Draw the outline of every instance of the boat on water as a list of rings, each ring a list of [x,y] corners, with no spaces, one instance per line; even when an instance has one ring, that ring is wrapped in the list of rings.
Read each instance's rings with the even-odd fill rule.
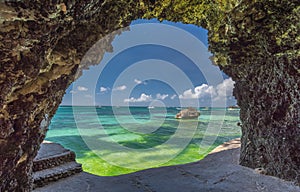
[[[200,116],[200,112],[195,109],[196,108],[189,107],[189,108],[181,110],[180,112],[176,114],[175,118],[178,119],[196,119]]]
[[[154,109],[156,107],[152,106],[148,106],[148,109]]]
[[[235,106],[231,106],[227,107],[227,110],[236,110],[240,109],[238,105],[233,105]]]

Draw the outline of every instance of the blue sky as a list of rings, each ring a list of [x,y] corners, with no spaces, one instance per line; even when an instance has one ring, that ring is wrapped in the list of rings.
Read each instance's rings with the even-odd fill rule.
[[[216,66],[212,65],[209,59],[211,55],[208,51],[207,30],[196,26],[179,23],[166,22],[160,23],[156,20],[136,20],[131,25],[129,31],[124,31],[120,35],[116,36],[112,44],[113,48],[113,52],[105,54],[103,59],[99,65],[93,66],[88,70],[84,71],[82,76],[68,88],[62,102],[62,105],[84,105],[147,106],[151,105],[156,106],[225,106],[237,104],[235,100],[231,95],[234,82],[220,71]]]

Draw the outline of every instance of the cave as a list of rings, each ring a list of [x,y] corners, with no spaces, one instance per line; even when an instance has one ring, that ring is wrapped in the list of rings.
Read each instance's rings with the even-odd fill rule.
[[[183,1],[162,0],[158,1],[145,0],[135,1],[131,0],[89,1],[75,0],[25,1],[5,1],[0,3],[1,38],[0,109],[0,191],[30,191],[32,187],[32,162],[46,133],[49,122],[55,113],[67,88],[80,74],[75,73],[98,63],[105,53],[112,49],[111,42],[116,34],[112,32],[130,25],[131,21],[140,18],[165,20],[197,25],[209,30],[209,49],[214,55],[212,59],[221,69],[235,81],[234,95],[241,109],[240,114],[242,130],[240,164],[252,168],[263,168],[267,174],[300,184],[300,90],[300,24],[300,4],[299,0],[265,1],[236,0],[224,1],[197,1],[193,0]],[[97,40],[103,39],[101,50],[83,66],[79,65],[84,55]]]

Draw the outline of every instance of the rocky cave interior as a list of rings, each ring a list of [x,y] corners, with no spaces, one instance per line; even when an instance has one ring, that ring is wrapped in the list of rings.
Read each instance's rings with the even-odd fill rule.
[[[209,32],[209,49],[214,55],[214,62],[236,82],[234,94],[241,109],[240,113],[242,134],[242,141],[240,164],[252,168],[263,167],[267,174],[300,183],[300,37],[300,2],[296,0],[269,1],[235,0],[206,0],[200,1],[194,0],[180,1],[162,0],[158,1],[148,0],[111,0],[99,1],[67,0],[39,1],[23,0],[25,1],[6,1],[0,3],[1,40],[0,107],[0,191],[28,191],[32,188],[31,173],[32,162],[46,133],[48,124],[58,107],[67,88],[81,73],[76,73],[100,62],[104,53],[112,50],[111,42],[119,29],[129,26],[131,21],[140,18],[148,19],[154,18],[197,25],[206,28]],[[94,49],[95,55],[87,61],[85,66],[79,65],[90,46],[102,38],[101,45]]]

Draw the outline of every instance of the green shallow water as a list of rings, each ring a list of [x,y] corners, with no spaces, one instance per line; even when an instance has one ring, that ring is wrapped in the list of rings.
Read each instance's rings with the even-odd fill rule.
[[[178,120],[174,119],[175,114],[181,109],[175,108],[169,108],[165,109],[161,108],[148,109],[147,107],[130,107],[128,112],[125,107],[111,108],[113,107],[103,107],[99,108],[91,107],[77,107],[61,106],[52,120],[47,135],[46,140],[59,143],[72,150],[76,153],[76,160],[83,165],[84,171],[94,174],[104,176],[111,176],[125,174],[152,167],[165,166],[188,163],[197,161],[201,159],[216,146],[221,144],[234,138],[240,137],[241,133],[240,128],[236,125],[239,121],[239,110],[213,109],[199,108],[201,114],[198,120]],[[105,145],[98,147],[92,146],[93,150],[84,142],[87,138],[90,140],[103,143],[116,143],[120,146],[126,147],[133,150],[127,152],[127,156],[119,156],[122,162],[122,166],[115,165],[110,161],[110,157],[114,158],[117,152],[111,148],[107,148]],[[161,146],[167,146],[166,149],[156,150],[146,153],[141,153],[141,150],[146,150]],[[179,143],[189,138],[187,146],[183,147]],[[178,155],[171,158],[166,158],[175,151],[179,151]],[[171,145],[164,145],[173,138],[175,138],[175,144]],[[154,164],[148,162],[159,162],[163,159],[168,159],[166,162]],[[99,123],[101,123],[103,132],[99,132]],[[179,136],[175,137],[179,130],[183,131]],[[138,162],[139,168],[135,168],[134,162]],[[191,132],[192,136],[185,134]],[[210,143],[203,141],[215,141]],[[73,114],[76,114],[75,119]]]

